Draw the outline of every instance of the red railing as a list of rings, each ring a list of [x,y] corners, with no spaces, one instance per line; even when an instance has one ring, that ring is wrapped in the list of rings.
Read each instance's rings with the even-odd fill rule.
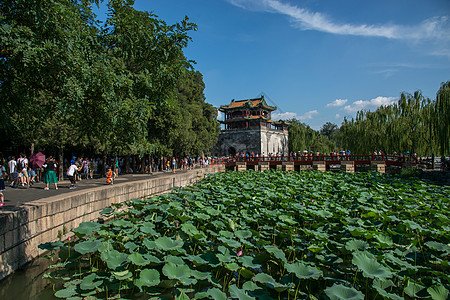
[[[264,162],[274,162],[272,163],[281,162],[306,162],[321,161],[337,163],[340,161],[352,161],[362,163],[373,161],[384,161],[387,163],[397,164],[408,163],[418,163],[417,158],[408,156],[387,155],[381,154],[382,155],[373,154],[369,155],[323,155],[301,156],[252,156],[234,157],[236,156],[217,158],[212,159],[212,165],[221,164],[226,164],[240,162],[249,162],[253,163]]]

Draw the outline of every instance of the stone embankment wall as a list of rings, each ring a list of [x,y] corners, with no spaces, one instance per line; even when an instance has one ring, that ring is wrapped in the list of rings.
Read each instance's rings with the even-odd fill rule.
[[[11,210],[0,213],[0,280],[15,271],[20,267],[43,253],[38,247],[42,243],[57,241],[65,233],[75,228],[82,222],[97,220],[100,216],[99,212],[113,203],[120,203],[131,199],[164,193],[168,191],[175,186],[188,186],[203,178],[207,174],[226,171],[224,167],[220,165],[205,168],[192,170],[187,172],[148,179],[140,181],[135,181],[74,192],[25,203]]]

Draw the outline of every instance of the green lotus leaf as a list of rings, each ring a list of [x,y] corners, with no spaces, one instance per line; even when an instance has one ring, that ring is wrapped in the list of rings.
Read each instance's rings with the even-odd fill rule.
[[[198,234],[201,232],[192,224],[194,223],[183,223],[181,226],[182,231],[189,235],[189,236],[193,236]]]
[[[215,254],[211,252],[207,252],[207,253],[201,255],[200,257],[207,262],[208,265],[212,267],[216,267],[220,265],[220,262],[218,258]]]
[[[126,280],[132,277],[133,277],[133,273],[132,273],[128,270],[124,270],[126,271],[116,272],[112,272],[112,273],[116,279],[121,280],[121,281]]]
[[[109,216],[113,213],[114,213],[114,209],[111,207],[107,207],[103,209],[100,213],[100,215],[108,217]]]
[[[425,229],[417,223],[413,221],[409,220],[403,220],[403,224],[404,222],[409,228],[414,230],[418,229],[420,231],[425,231]]]
[[[253,300],[257,298],[252,297],[247,294],[246,294],[245,290],[241,289],[240,289],[235,285],[234,284],[229,287],[229,291],[230,295],[232,298],[236,298],[240,300]]]
[[[238,230],[234,232],[235,236],[239,238],[240,239],[247,239],[251,237],[252,237],[252,232],[249,230]]]
[[[257,261],[254,257],[248,256],[242,256],[238,258],[238,263],[239,261],[242,265],[243,266],[247,268],[256,269],[261,268],[262,266],[260,263],[259,265]]]
[[[250,183],[247,183],[242,186],[243,188],[243,189],[247,190],[251,190],[254,189],[254,184]]]
[[[282,250],[275,246],[269,245],[267,245],[263,247],[267,250],[266,251],[272,254],[277,258],[281,260],[282,262],[287,263],[287,260],[285,254]]]
[[[150,254],[143,254],[143,257],[150,263],[159,264],[163,263],[160,259],[155,256],[154,256]]]
[[[393,243],[392,239],[388,236],[383,234],[380,234],[375,236],[376,239],[381,245],[386,246],[392,246],[393,244]]]
[[[72,288],[68,288],[60,290],[55,293],[55,296],[58,298],[64,298],[66,299],[76,295],[78,293],[75,291],[75,287],[70,287]]]
[[[156,245],[155,241],[150,241],[150,240],[146,238],[143,240],[143,244],[147,249],[152,250],[158,249],[157,245]]]
[[[235,259],[235,257],[231,255],[232,254],[228,251],[223,254],[222,253],[218,253],[216,256],[219,261],[223,263],[229,263],[234,261]]]
[[[160,284],[160,275],[158,271],[153,269],[144,269],[140,272],[140,276],[136,281],[136,285],[139,287],[145,286],[149,287],[156,286]]]
[[[345,248],[350,251],[354,251],[362,249],[363,250],[367,249],[371,246],[366,242],[361,240],[353,239],[352,239],[345,244]]]
[[[179,265],[184,265],[185,263],[182,257],[170,255],[166,255],[164,258],[164,260],[166,263],[170,262]]]
[[[211,277],[211,273],[207,272],[202,272],[194,270],[191,270],[191,276],[198,280],[203,280],[210,279]]]
[[[239,265],[238,264],[233,262],[234,263],[225,263],[225,266],[228,270],[233,271],[237,271],[239,269]]]
[[[80,284],[80,288],[83,290],[92,290],[102,285],[103,283],[103,282],[97,274],[93,273],[91,273],[83,278],[82,282]]]
[[[433,300],[444,300],[448,299],[449,291],[442,285],[437,285],[435,286],[428,287],[427,290]]]
[[[253,277],[253,281],[258,282],[264,284],[269,287],[277,291],[277,292],[281,292],[286,290],[290,288],[291,287],[290,285],[286,285],[276,282],[274,278],[271,276],[267,274],[263,273],[260,273]]]
[[[323,249],[324,248],[318,245],[313,244],[313,245],[308,246],[307,249],[311,251],[311,252],[318,253],[322,252]]]
[[[126,249],[129,249],[132,253],[135,250],[139,247],[136,243],[132,242],[126,242],[128,243],[124,243],[126,244],[124,245]]]
[[[193,214],[198,220],[205,221],[210,219],[211,217],[209,215],[202,213],[193,213]]]
[[[98,249],[102,244],[99,240],[86,240],[88,241],[83,241],[76,244],[75,243],[74,249],[79,253],[84,254],[96,252]]]
[[[393,264],[397,267],[398,267],[402,270],[408,270],[417,271],[419,267],[412,265],[406,261],[400,259],[395,256],[394,255],[392,252],[387,252],[389,253],[385,253],[384,257],[386,262]]]
[[[450,254],[450,246],[446,244],[441,243],[434,241],[429,241],[425,243],[425,245],[434,250],[440,251],[441,252],[445,252],[445,256],[446,255]]]
[[[213,299],[220,300],[224,300],[228,299],[225,293],[223,293],[220,289],[216,288],[212,288],[207,291],[207,295],[213,298]]]
[[[183,241],[179,240],[175,240],[169,237],[161,237],[157,239],[156,238],[155,243],[157,248],[161,250],[168,251],[170,251],[180,249],[184,245]]]
[[[116,227],[123,227],[121,228],[133,227],[134,225],[133,223],[127,220],[121,219],[117,220],[114,221],[110,223],[112,224],[112,225]]]
[[[76,228],[72,230],[72,231],[81,236],[87,235],[89,236],[93,235],[96,231],[100,230],[100,229],[102,225],[98,223],[92,222],[83,222]]]
[[[226,238],[230,239],[234,237],[234,233],[229,231],[224,230],[220,230],[219,233],[222,236]]]
[[[364,294],[357,290],[352,287],[347,287],[342,285],[336,284],[332,285],[334,286],[328,287],[325,290],[326,295],[331,299],[329,300],[364,300]]]
[[[128,262],[128,255],[126,254],[113,249],[113,250],[108,251],[101,254],[101,259],[107,263],[109,269],[114,270],[115,270],[121,266]]]
[[[245,268],[245,267],[238,269],[238,273],[244,278],[248,279],[252,277],[253,277],[254,273],[255,272],[250,271],[250,270]]]
[[[278,218],[283,222],[290,225],[294,225],[298,223],[291,217],[286,215],[279,215]]]
[[[150,261],[146,259],[145,259],[143,255],[139,253],[133,253],[128,256],[128,260],[135,265],[140,266],[144,266],[150,264]]]
[[[425,288],[423,285],[417,283],[412,280],[409,280],[407,285],[404,289],[404,292],[409,296],[415,298],[419,297],[417,294]]]
[[[240,248],[242,245],[239,241],[231,239],[228,239],[223,237],[219,237],[218,240],[222,241],[223,243],[232,248]]]
[[[242,285],[242,289],[246,291],[254,291],[262,289],[256,284],[252,281],[248,281],[246,282]]]
[[[165,275],[170,279],[174,279],[182,281],[187,278],[191,276],[191,269],[186,265],[179,265],[169,262],[164,265],[164,266],[162,270],[163,274]]]
[[[395,286],[395,284],[391,281],[393,280],[386,279],[376,278],[373,283],[374,288],[375,287],[378,287],[384,290],[390,287]]]
[[[159,234],[155,231],[155,224],[151,222],[146,222],[142,223],[139,229],[142,232],[151,235],[155,235]]]
[[[388,268],[381,265],[376,259],[366,252],[354,252],[352,262],[354,264],[362,271],[364,276],[370,278],[389,278],[393,275]]]
[[[57,242],[49,242],[42,244],[39,245],[38,248],[44,250],[49,250],[47,251],[54,250],[55,250],[60,248],[65,245],[64,244],[64,243],[60,241],[55,241]]]
[[[323,272],[318,269],[317,268],[306,265],[300,262],[296,262],[298,263],[287,263],[286,262],[285,267],[288,272],[293,273],[295,274],[297,278],[302,279],[307,279],[311,278],[313,279],[317,279],[323,276]]]
[[[206,211],[209,215],[216,216],[220,215],[221,212],[218,210],[212,208],[208,208]]]

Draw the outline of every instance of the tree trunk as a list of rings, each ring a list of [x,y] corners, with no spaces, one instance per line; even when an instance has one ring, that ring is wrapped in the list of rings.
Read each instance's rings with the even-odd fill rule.
[[[101,173],[101,177],[105,176],[106,172],[107,157],[105,152],[104,154],[103,152],[103,163]]]
[[[125,169],[127,174],[131,173],[130,172],[130,165],[129,156],[126,156],[125,159]]]
[[[61,146],[58,150],[58,181],[62,181],[63,179],[63,173],[64,169],[63,162],[64,162],[63,155],[63,147]]]

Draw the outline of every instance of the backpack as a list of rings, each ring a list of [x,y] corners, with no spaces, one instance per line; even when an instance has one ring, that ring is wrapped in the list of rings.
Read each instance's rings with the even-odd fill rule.
[[[16,162],[16,168],[18,173],[20,173],[22,170],[24,166],[23,165],[23,159],[18,160],[20,159],[18,159]]]

